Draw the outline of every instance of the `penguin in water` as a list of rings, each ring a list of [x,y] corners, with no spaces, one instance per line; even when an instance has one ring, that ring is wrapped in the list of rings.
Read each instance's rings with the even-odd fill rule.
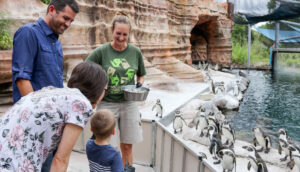
[[[250,145],[251,146],[243,146],[242,148],[246,149],[249,153],[248,157],[249,159],[249,161],[247,167],[248,171],[252,168],[256,172],[268,172],[268,170],[266,164],[257,152],[254,146]]]
[[[183,122],[187,125],[185,120],[183,118],[180,110],[176,110],[175,112],[175,116],[173,120],[173,124],[174,134],[178,133],[177,132],[178,129],[181,133],[182,132],[183,124]]]
[[[160,99],[157,99],[156,104],[152,107],[152,111],[153,111],[155,107],[156,109],[156,116],[160,115],[160,118],[162,118],[163,114],[163,105],[162,107]]]
[[[221,133],[222,135],[225,139],[226,140],[225,145],[227,145],[232,148],[233,148],[235,140],[235,131],[232,127],[228,122],[227,120],[224,120],[221,126]]]
[[[223,147],[221,140],[221,139],[218,133],[214,132],[213,137],[212,135],[212,139],[210,139],[210,143],[209,150],[210,154],[214,155],[213,156],[212,158],[216,160],[216,161],[212,163],[216,164],[220,164],[221,160],[217,153],[219,152],[219,149],[220,151]],[[211,127],[213,127],[212,125]]]
[[[259,152],[263,151],[264,148],[266,154],[267,153],[268,153],[270,149],[271,145],[271,141],[270,137],[265,134],[262,129],[258,127],[255,127],[252,129],[255,135],[255,138],[253,140],[255,148],[257,144],[261,146],[262,148],[260,150],[256,150]]]
[[[219,150],[218,155],[219,156],[221,160],[221,164],[223,169],[223,172],[227,171],[228,172],[232,172],[234,168],[236,172],[236,159],[235,155],[234,150],[226,148]]]
[[[284,128],[283,130],[282,128],[277,131],[280,133],[279,138],[279,142],[278,151],[281,156],[283,150],[285,157],[280,159],[280,161],[286,161],[288,156],[291,160],[291,150],[289,150],[289,144],[291,144],[291,140],[288,136],[288,135]]]
[[[290,162],[286,165],[292,170],[294,170],[294,168],[298,168],[298,171],[300,171],[300,148],[298,147],[294,144],[293,145],[289,145],[289,149],[292,153],[291,152],[292,156],[290,157],[292,157]]]

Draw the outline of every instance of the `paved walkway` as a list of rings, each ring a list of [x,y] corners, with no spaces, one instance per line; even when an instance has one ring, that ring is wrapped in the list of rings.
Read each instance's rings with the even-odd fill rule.
[[[82,153],[80,153],[73,151],[71,155],[69,165],[67,171],[68,172],[88,172],[89,170],[88,160],[87,159],[86,154]],[[154,170],[152,168],[139,165],[134,164],[135,169],[136,167],[136,172],[154,172]]]

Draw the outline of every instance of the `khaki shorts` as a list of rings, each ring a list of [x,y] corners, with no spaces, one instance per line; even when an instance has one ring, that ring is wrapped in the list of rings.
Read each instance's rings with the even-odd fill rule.
[[[100,109],[108,109],[114,113],[115,115],[116,123],[115,127],[116,129],[115,135],[112,135],[110,140],[110,144],[114,146],[119,146],[119,143],[132,144],[140,142],[143,140],[142,130],[141,123],[141,115],[138,109],[136,102],[126,101],[128,102],[109,102],[101,101],[97,106],[97,110]]]

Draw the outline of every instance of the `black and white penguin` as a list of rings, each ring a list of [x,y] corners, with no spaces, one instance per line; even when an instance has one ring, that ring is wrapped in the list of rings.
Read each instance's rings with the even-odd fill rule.
[[[250,145],[248,146],[243,146],[242,148],[246,149],[249,153],[248,155],[249,161],[247,166],[248,172],[251,168],[256,172],[268,172],[268,170],[266,164],[257,152],[254,146]]]
[[[218,94],[226,92],[225,91],[225,84],[222,80],[215,89],[215,93]]]
[[[212,153],[213,157],[211,157],[217,161],[213,162],[214,164],[218,164],[222,161],[221,160],[217,153],[219,152],[219,150],[223,149],[223,145],[222,144],[221,139],[218,133],[214,132],[213,137],[212,135],[212,139],[210,139],[210,142],[209,151],[211,155]]]
[[[199,123],[200,137],[203,137],[204,133],[204,131],[203,133],[204,129],[208,127],[208,121],[204,112],[200,112],[199,121],[200,119]]]
[[[208,120],[208,124],[211,125],[216,126],[218,134],[220,131],[220,124],[218,120],[217,120],[215,116],[211,115],[209,115]]]
[[[289,144],[291,144],[291,140],[288,136],[288,135],[284,128],[283,130],[282,128],[277,131],[280,133],[279,138],[279,142],[278,151],[281,156],[283,150],[285,157],[280,159],[282,161],[286,161],[288,156],[291,160],[291,150],[289,150]]]
[[[260,150],[256,150],[259,152],[263,151],[264,148],[266,154],[267,153],[268,153],[270,149],[271,145],[271,141],[270,137],[265,134],[261,128],[257,127],[256,127],[252,129],[254,133],[255,137],[253,140],[255,148],[257,145],[257,144],[261,146],[262,147]]]
[[[178,129],[181,133],[182,132],[183,124],[183,122],[187,125],[184,119],[183,118],[180,110],[176,110],[175,112],[175,116],[173,120],[173,127],[175,135],[177,132]]]
[[[289,168],[293,170],[294,172],[294,168],[295,168],[299,169],[297,170],[300,171],[300,148],[294,144],[290,144],[289,147],[288,147],[291,152],[291,161],[287,164]]]
[[[228,172],[232,172],[234,168],[236,172],[236,159],[235,155],[234,150],[226,148],[222,149],[218,151],[218,156],[221,160],[221,164],[223,169],[223,172],[227,171]]]
[[[162,118],[163,114],[163,105],[162,107],[160,99],[157,99],[156,104],[152,107],[152,111],[153,111],[155,107],[156,109],[156,116],[160,115],[160,118]]]
[[[229,121],[224,120],[221,126],[221,135],[224,139],[225,141],[226,139],[225,144],[226,145],[230,146],[228,147],[232,147],[234,146],[235,138],[235,131],[232,127],[228,122]]]
[[[188,125],[188,127],[193,128],[195,125],[196,131],[198,128],[198,126],[200,122],[200,114],[201,116],[200,111],[198,111],[195,116],[192,120]]]

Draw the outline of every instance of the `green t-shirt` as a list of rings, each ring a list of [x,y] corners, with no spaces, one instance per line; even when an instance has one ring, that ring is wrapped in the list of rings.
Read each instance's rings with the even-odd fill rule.
[[[109,102],[119,102],[124,101],[123,91],[121,90],[121,86],[128,85],[135,85],[135,75],[140,76],[144,76],[146,73],[142,56],[142,54],[139,48],[133,45],[128,43],[128,45],[126,49],[122,51],[117,51],[111,47],[111,43],[107,43],[97,48],[88,56],[86,60],[94,62],[101,65],[106,72],[109,79],[109,83],[108,90],[109,94],[102,99]]]

